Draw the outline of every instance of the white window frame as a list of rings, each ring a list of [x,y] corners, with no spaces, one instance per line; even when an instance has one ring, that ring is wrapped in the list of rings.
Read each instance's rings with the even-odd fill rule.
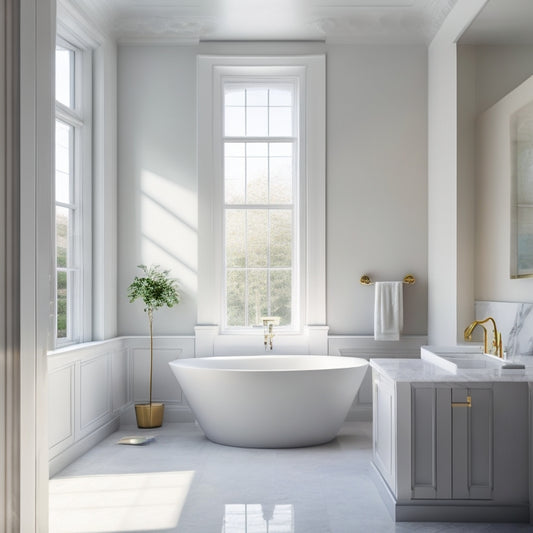
[[[298,327],[289,333],[296,335],[306,334],[306,326],[315,325],[322,326],[326,324],[325,265],[325,55],[312,56],[252,57],[198,56],[198,145],[199,213],[198,326],[217,326],[219,334],[233,334],[223,328],[223,271],[224,257],[222,220],[224,199],[222,177],[222,137],[220,127],[222,119],[222,83],[230,77],[244,79],[254,77],[281,78],[292,77],[298,80],[298,98],[300,103],[299,134],[305,140],[299,151],[300,181],[298,190],[300,207],[299,222],[299,264],[294,266],[299,270],[299,293]],[[253,333],[247,328],[243,333]]]
[[[54,195],[55,205],[71,208],[74,216],[72,223],[73,232],[69,244],[71,248],[72,260],[65,270],[71,273],[74,280],[69,296],[70,301],[67,305],[67,337],[57,338],[57,297],[55,307],[54,334],[56,348],[91,340],[92,326],[92,240],[91,221],[92,169],[92,51],[69,37],[68,40],[58,35],[56,39],[56,45],[74,51],[74,106],[71,108],[57,101],[55,103],[55,119],[73,127],[73,175],[71,184],[74,192],[71,205],[57,202]],[[56,279],[55,290],[57,290],[57,276],[58,268],[55,264]]]

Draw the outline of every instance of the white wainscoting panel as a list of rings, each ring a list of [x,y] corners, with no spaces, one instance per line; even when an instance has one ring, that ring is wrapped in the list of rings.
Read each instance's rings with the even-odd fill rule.
[[[121,337],[103,341],[70,346],[49,353],[48,363],[49,419],[49,454],[50,476],[55,474],[119,427],[121,423],[135,425],[134,402],[148,401],[149,387],[149,337]],[[194,357],[194,336],[175,337],[156,337],[154,341],[153,400],[165,402],[165,421],[189,421],[193,419],[179,386],[167,362],[179,358]]]
[[[182,402],[182,394],[177,382],[168,365],[169,362],[178,358],[182,350],[167,350],[159,348],[154,348],[154,358],[152,384],[152,400],[156,402]],[[149,388],[150,354],[149,349],[132,347],[131,352],[133,375],[133,400],[137,403],[149,402]]]
[[[50,474],[55,474],[123,424],[135,425],[134,403],[148,401],[149,377],[149,337],[124,337],[69,347],[50,353],[48,359]],[[154,341],[153,400],[165,402],[164,422],[191,421],[193,417],[185,398],[168,364],[173,359],[195,357],[195,336],[190,336],[156,337]],[[428,342],[425,336],[402,337],[398,342],[374,341],[373,337],[359,336],[329,336],[328,341],[328,354],[364,358],[392,357],[413,358],[419,357],[420,347]],[[348,417],[352,419],[370,419],[372,401],[371,374],[368,370]]]
[[[48,434],[49,432],[49,447],[51,456],[57,455],[60,451],[71,445],[74,441],[74,364],[68,364],[49,372],[48,379],[48,391],[49,421]]]
[[[193,420],[192,415],[177,381],[169,366],[169,362],[179,358],[190,358],[194,357],[195,344],[193,336],[182,336],[178,337],[160,337],[154,338],[154,347],[152,389],[152,401],[164,402],[165,406],[164,421],[172,422]],[[121,417],[121,422],[125,424],[134,424],[135,420],[133,404],[147,402],[149,398],[149,370],[150,364],[149,337],[127,337],[126,342],[129,361],[129,375],[131,386],[131,404]]]
[[[116,350],[111,357],[111,374],[113,379],[112,388],[112,406],[113,412],[117,412],[124,406],[132,401],[131,384],[128,379],[129,375],[129,364],[128,351],[126,347]]]
[[[101,425],[104,419],[112,415],[112,391],[113,389],[111,381],[111,354],[105,353],[79,362],[79,406],[80,404],[79,428],[80,436],[83,437]]]
[[[120,415],[130,401],[126,392],[128,388],[127,353],[124,339],[116,338],[107,341],[88,343],[68,347],[49,353],[48,359],[49,431],[50,435],[49,458],[50,476],[54,475],[101,440],[118,428]]]
[[[377,341],[371,336],[330,336],[328,351],[330,355],[336,355],[361,358],[368,360],[375,358],[420,358],[420,347],[427,344],[427,336],[402,336],[399,341]],[[370,420],[372,415],[372,374],[369,366],[348,416],[352,420]]]

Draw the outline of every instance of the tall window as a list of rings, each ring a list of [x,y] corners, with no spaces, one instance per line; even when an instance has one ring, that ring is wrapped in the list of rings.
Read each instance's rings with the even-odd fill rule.
[[[243,82],[228,81],[224,82],[224,124],[223,128],[224,208],[225,287],[226,327],[233,328],[262,325],[261,316],[280,316],[280,326],[292,327],[298,280],[295,269],[297,263],[298,191],[297,180],[298,142],[296,82],[278,81],[255,81],[251,79]]]
[[[280,316],[280,326],[276,331],[298,337],[297,342],[306,342],[310,328],[326,324],[325,273],[325,56],[202,56],[198,58],[198,150],[198,188],[199,200],[198,223],[198,339],[198,353],[211,353],[213,325],[224,335],[256,332],[262,316]],[[256,342],[254,334],[247,339],[241,337],[238,342]]]
[[[81,50],[58,39],[56,50],[56,111],[55,134],[55,232],[56,266],[56,345],[67,344],[83,340],[86,333],[87,303],[88,294],[84,286],[84,267],[90,259],[88,250],[90,237],[89,232],[89,202],[87,181],[90,185],[90,95],[86,54]]]

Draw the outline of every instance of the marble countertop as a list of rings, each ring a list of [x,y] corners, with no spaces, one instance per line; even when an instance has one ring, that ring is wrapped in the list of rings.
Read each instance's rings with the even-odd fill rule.
[[[383,375],[396,382],[427,382],[431,383],[462,382],[533,382],[533,356],[515,356],[511,362],[524,364],[526,368],[522,370],[505,370],[497,368],[479,369],[458,369],[454,372],[446,370],[431,362],[420,359],[398,359],[384,358],[370,360],[370,366]]]

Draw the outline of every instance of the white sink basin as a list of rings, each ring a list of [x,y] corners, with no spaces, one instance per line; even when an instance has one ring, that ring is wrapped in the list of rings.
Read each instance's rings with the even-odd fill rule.
[[[505,361],[495,356],[483,353],[478,345],[471,346],[441,347],[433,346],[423,346],[421,349],[421,358],[430,362],[448,371],[456,373],[458,369],[471,370],[476,370],[499,369],[504,365]]]

